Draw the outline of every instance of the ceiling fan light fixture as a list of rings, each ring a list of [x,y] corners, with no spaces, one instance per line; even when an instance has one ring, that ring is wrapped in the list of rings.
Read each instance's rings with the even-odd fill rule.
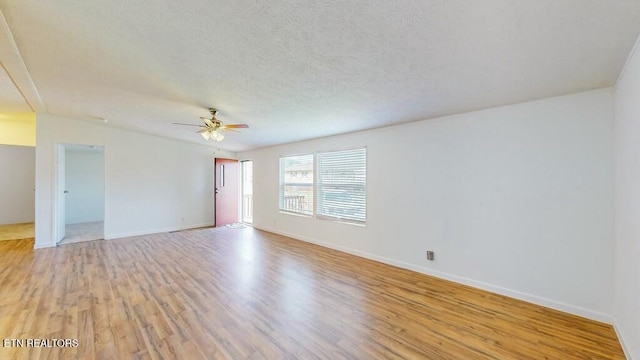
[[[217,141],[222,141],[224,139],[224,135],[220,133],[216,130],[212,132],[211,133],[211,138]]]
[[[208,131],[204,132],[201,133],[201,134],[204,139],[207,140],[211,139],[211,133]]]

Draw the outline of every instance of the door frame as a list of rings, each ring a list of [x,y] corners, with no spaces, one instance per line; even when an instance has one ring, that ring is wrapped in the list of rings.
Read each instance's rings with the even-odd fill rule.
[[[53,200],[53,212],[52,227],[53,243],[57,246],[60,241],[65,237],[65,224],[60,223],[66,219],[65,199],[62,193],[61,195],[61,189],[66,186],[66,178],[65,174],[66,168],[66,151],[65,144],[59,143],[55,145],[55,178],[53,191],[54,195]]]

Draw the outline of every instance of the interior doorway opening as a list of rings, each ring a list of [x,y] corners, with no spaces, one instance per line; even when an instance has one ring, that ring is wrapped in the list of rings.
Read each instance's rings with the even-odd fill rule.
[[[241,162],[242,182],[242,222],[249,224],[253,224],[253,162],[249,160]]]
[[[105,174],[104,147],[100,146],[69,144],[59,144],[57,157],[56,216],[56,244],[63,244],[102,239],[104,238],[105,180]]]
[[[35,208],[35,147],[31,146],[7,144],[0,143],[0,167],[5,171],[0,178],[0,241],[10,240],[34,239]]]

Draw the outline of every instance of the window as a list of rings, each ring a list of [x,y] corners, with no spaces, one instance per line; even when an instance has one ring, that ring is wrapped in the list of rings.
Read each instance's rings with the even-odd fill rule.
[[[252,223],[253,211],[253,162],[249,160],[241,161],[242,187],[242,221],[248,223]]]
[[[350,150],[319,153],[317,157],[317,201],[316,213],[318,217],[323,217],[347,220],[364,223],[366,219],[366,148]]]
[[[339,220],[356,223],[365,223],[366,219],[366,148],[327,152],[318,153],[315,157],[311,154],[307,155],[280,157],[280,211],[308,215],[316,215],[317,218]],[[317,173],[314,178],[314,160]]]
[[[313,215],[313,155],[308,155],[292,156],[280,158],[280,210],[295,213],[309,215]],[[302,172],[307,172],[311,175],[308,177],[296,176]]]

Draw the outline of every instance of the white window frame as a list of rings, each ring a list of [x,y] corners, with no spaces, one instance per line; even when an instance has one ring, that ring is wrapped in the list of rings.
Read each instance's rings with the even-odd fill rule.
[[[312,217],[318,219],[338,222],[355,225],[366,226],[367,210],[367,191],[368,153],[366,145],[361,147],[326,151],[320,151],[313,153],[286,155],[279,156],[279,194],[278,207],[280,212],[284,214],[307,217]],[[319,212],[319,197],[322,193],[319,187],[319,173],[318,169],[319,159],[323,154],[346,152],[356,150],[364,150],[364,168],[365,174],[362,195],[364,199],[362,211],[365,213],[362,219],[355,219],[348,216],[330,216]],[[284,160],[288,158],[299,157],[302,156],[311,156],[312,165],[312,180],[311,184],[312,188],[312,203],[310,212],[296,211],[284,208],[284,196],[285,178]],[[301,175],[305,172],[301,172],[295,179],[305,179],[308,177]]]

